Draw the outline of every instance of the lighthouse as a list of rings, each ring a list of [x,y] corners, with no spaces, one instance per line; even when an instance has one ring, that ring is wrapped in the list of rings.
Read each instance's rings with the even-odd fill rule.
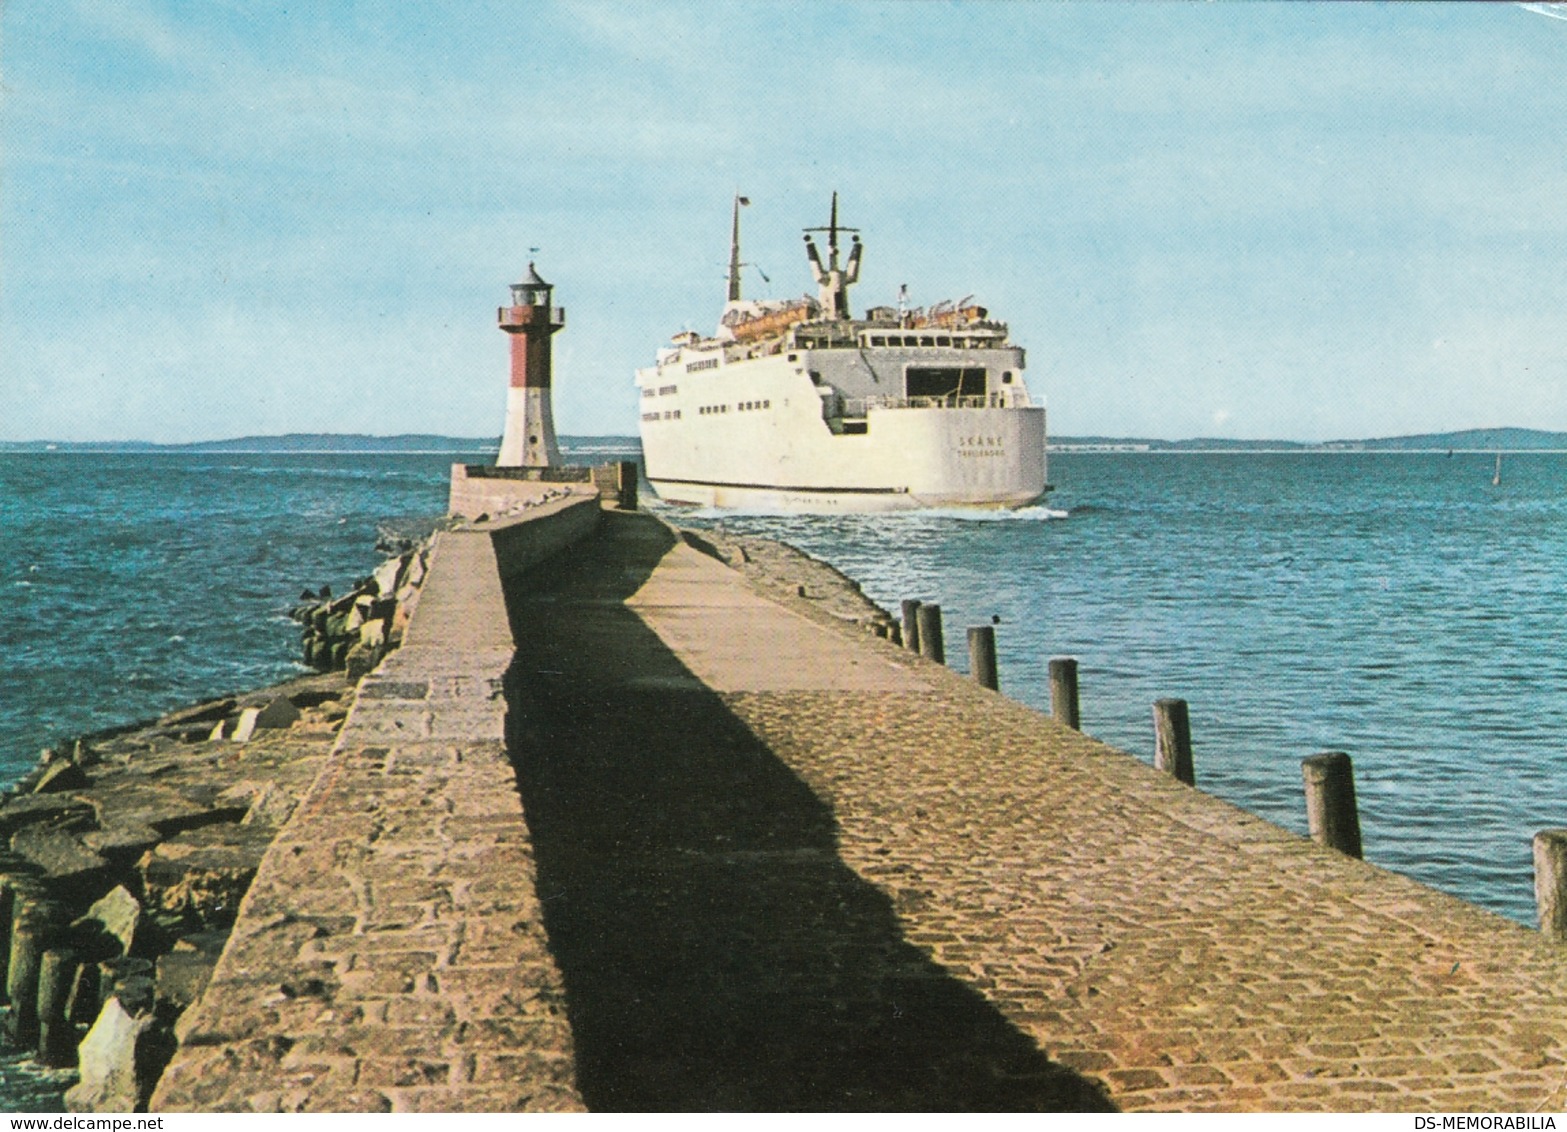
[[[561,463],[553,422],[551,403],[551,336],[564,326],[564,309],[551,306],[551,285],[539,277],[531,261],[525,279],[511,286],[512,305],[498,309],[498,324],[511,338],[511,367],[504,432],[497,462],[498,466],[549,466]]]

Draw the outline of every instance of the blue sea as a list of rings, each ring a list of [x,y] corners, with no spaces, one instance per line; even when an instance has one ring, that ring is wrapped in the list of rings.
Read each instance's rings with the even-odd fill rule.
[[[1530,838],[1537,829],[1567,825],[1567,455],[1508,454],[1495,487],[1491,454],[1232,454],[1064,453],[1052,457],[1050,505],[1004,516],[937,514],[823,518],[671,512],[679,521],[784,539],[840,567],[889,610],[906,596],[942,604],[952,664],[964,668],[963,629],[996,617],[1003,692],[1047,710],[1046,660],[1057,654],[1079,658],[1084,730],[1151,760],[1153,700],[1174,696],[1190,702],[1198,786],[1291,829],[1305,831],[1299,759],[1326,749],[1353,755],[1367,858],[1526,923],[1534,919]],[[443,510],[451,455],[126,455],[42,453],[0,455],[0,779],[27,771],[44,745],[231,690],[257,686],[297,674],[298,629],[286,616],[304,588],[341,587],[375,567],[377,526],[433,518]]]

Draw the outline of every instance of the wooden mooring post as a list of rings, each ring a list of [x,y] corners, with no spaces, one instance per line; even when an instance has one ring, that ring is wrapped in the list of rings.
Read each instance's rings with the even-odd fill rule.
[[[1546,829],[1536,833],[1533,839],[1534,881],[1540,931],[1555,942],[1567,942],[1567,829]]]
[[[1349,755],[1343,752],[1326,752],[1306,758],[1301,763],[1305,788],[1308,824],[1311,837],[1318,843],[1356,858],[1362,858],[1362,847],[1354,785],[1352,763]]]
[[[993,626],[976,626],[968,628],[967,633],[971,676],[978,683],[991,690],[999,690],[996,654],[995,633]]]
[[[1052,716],[1059,722],[1075,730],[1080,730],[1079,696],[1078,691],[1078,661],[1073,657],[1054,657],[1048,661],[1048,675]]]
[[[918,642],[918,649],[921,655],[938,663],[945,663],[941,607],[934,603],[922,603],[916,611]]]
[[[902,621],[902,639],[904,648],[915,653],[920,651],[920,644],[918,620],[918,612],[923,602],[917,599],[903,599],[901,603]]]
[[[1154,765],[1187,785],[1195,785],[1188,705],[1183,699],[1159,699],[1153,706],[1155,737]]]

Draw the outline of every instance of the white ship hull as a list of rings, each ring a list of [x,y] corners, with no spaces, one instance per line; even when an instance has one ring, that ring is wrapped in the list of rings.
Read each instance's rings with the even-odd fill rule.
[[[678,382],[658,366],[639,372],[644,411],[641,432],[647,480],[665,501],[700,506],[800,512],[873,512],[931,508],[1018,508],[1034,502],[1046,492],[1045,408],[997,403],[956,407],[921,403],[923,399],[891,398],[865,406],[862,431],[835,433],[823,415],[822,396],[802,368],[779,357],[741,361],[679,376]]]

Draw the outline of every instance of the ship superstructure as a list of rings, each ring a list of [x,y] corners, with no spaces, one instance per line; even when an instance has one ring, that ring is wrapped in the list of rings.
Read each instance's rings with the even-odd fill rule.
[[[646,475],[661,499],[696,505],[824,512],[950,507],[1016,508],[1046,493],[1045,409],[1032,403],[1023,379],[1024,349],[1011,343],[1007,328],[969,298],[914,310],[873,306],[862,320],[850,317],[849,288],[858,278],[863,248],[857,231],[840,225],[835,193],[828,226],[806,230],[805,246],[818,294],[787,300],[746,300],[740,296],[739,197],[734,204],[728,302],[713,336],[684,332],[658,353],[656,365],[637,371]],[[840,237],[848,235],[852,245],[840,263]],[[817,247],[816,233],[827,237],[826,258]]]

